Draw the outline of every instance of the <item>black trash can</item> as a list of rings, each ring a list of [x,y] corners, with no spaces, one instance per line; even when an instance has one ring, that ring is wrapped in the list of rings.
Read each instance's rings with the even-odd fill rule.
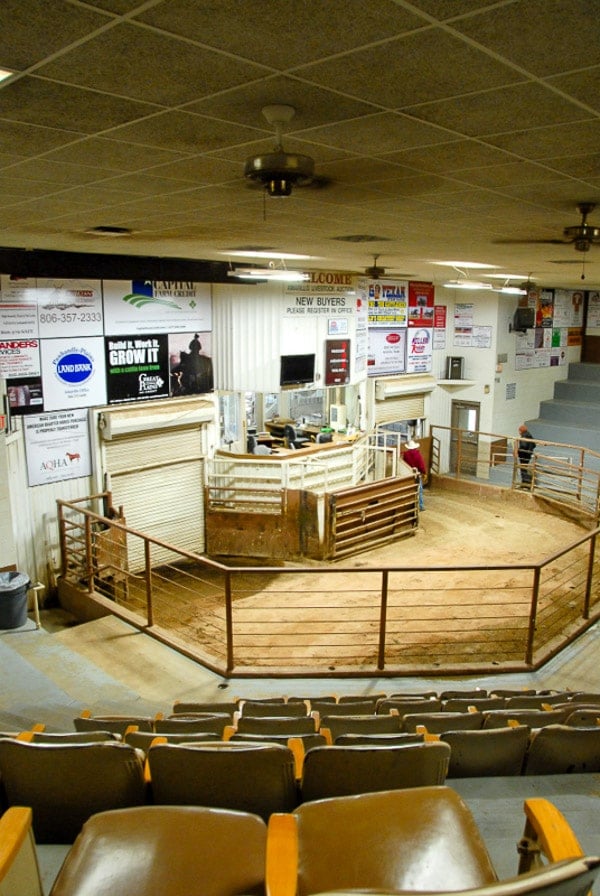
[[[0,629],[13,629],[24,625],[27,621],[27,592],[31,584],[29,578],[26,574],[15,571],[0,572]]]

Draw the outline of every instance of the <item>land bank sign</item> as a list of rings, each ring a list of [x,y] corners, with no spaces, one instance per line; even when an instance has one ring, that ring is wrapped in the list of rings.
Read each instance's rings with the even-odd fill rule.
[[[94,366],[92,357],[86,353],[83,348],[78,351],[74,351],[68,350],[60,355],[54,362],[57,376],[59,380],[67,386],[84,384],[92,375],[94,371]]]

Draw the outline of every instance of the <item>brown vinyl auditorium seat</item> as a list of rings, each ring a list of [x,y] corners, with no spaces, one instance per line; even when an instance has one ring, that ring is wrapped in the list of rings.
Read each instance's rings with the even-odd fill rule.
[[[105,730],[123,736],[127,728],[134,725],[140,730],[154,731],[155,718],[143,716],[108,715],[94,716],[89,710],[85,710],[82,714],[74,719],[74,726],[76,731],[80,732],[94,730]]]
[[[526,725],[533,729],[553,724],[559,724],[563,723],[568,714],[568,710],[562,709],[545,710],[541,709],[506,709],[487,711],[483,713],[483,728],[490,728],[501,727],[515,723]]]
[[[593,728],[579,728],[558,724],[544,727],[532,732],[524,770],[524,775],[542,775],[600,772],[600,726]]]
[[[243,813],[195,807],[161,807],[147,806],[99,813],[89,820],[69,852],[51,890],[52,896],[115,896],[134,893],[138,896],[188,896],[192,893],[200,893],[204,896],[257,896],[264,893],[264,882],[267,828],[263,821],[255,816]],[[37,866],[35,844],[31,836],[30,809],[19,807],[9,811],[0,821],[0,837],[8,846],[8,856],[4,867],[0,855],[0,896],[42,896],[43,890]]]
[[[508,776],[521,775],[529,742],[530,729],[522,725],[514,727],[495,728],[483,730],[455,730],[439,734],[440,740],[448,744],[451,749],[448,778]]]
[[[451,749],[446,743],[422,743],[387,746],[337,746],[317,747],[308,751],[305,757],[301,789],[301,798],[303,802],[347,795],[394,789],[409,788],[443,783],[446,777]]]
[[[320,732],[328,731],[330,736],[330,742],[335,744],[339,736],[350,733],[400,733],[402,720],[398,715],[387,715],[373,714],[371,715],[325,715],[321,717],[319,729]]]
[[[193,715],[197,713],[225,713],[232,718],[234,713],[238,710],[238,701],[215,701],[197,702],[175,701],[172,707],[172,713],[176,715]]]
[[[311,716],[289,717],[258,717],[241,715],[237,720],[234,727],[237,733],[270,734],[284,734],[288,736],[316,733],[317,727],[315,719]]]
[[[425,728],[427,732],[436,734],[451,730],[476,730],[481,729],[484,715],[480,712],[446,712],[442,711],[433,713],[421,712],[407,714],[403,720],[403,730],[407,732],[414,732],[421,728]]]
[[[309,715],[309,708],[307,704],[299,701],[294,701],[290,703],[284,702],[251,701],[240,701],[239,710],[240,715],[246,717],[302,717]]]
[[[584,893],[598,872],[600,859],[593,857],[583,860],[581,849],[567,823],[553,805],[544,800],[528,800],[525,805],[527,841],[531,849],[520,858],[519,873],[528,871],[538,846],[555,864],[517,878],[519,884],[504,882],[500,885],[488,851],[470,810],[458,794],[449,787],[441,786],[383,792],[304,803],[291,814],[272,816],[269,825],[267,855],[267,885],[270,896],[307,896],[329,892],[416,893],[466,892],[480,896],[549,893]],[[563,874],[577,879],[578,889],[562,889]],[[545,887],[557,877],[561,883],[557,889]],[[560,861],[571,857],[575,863],[567,866]]]
[[[28,743],[9,739],[0,741],[0,782],[7,806],[32,806],[35,837],[39,843],[72,843],[86,820],[93,814],[110,809],[141,805],[146,801],[146,786],[144,778],[144,755],[133,747],[119,742],[111,742],[58,745]]]
[[[273,743],[210,742],[203,744],[158,744],[150,747],[147,757],[150,773],[153,802],[159,805],[195,805],[243,811],[258,815],[266,821],[272,812],[290,811],[298,803],[294,754],[287,746]]]
[[[230,718],[228,714],[206,714],[192,718],[177,715],[164,719],[154,721],[154,732],[157,734],[174,734],[178,733],[201,734],[214,733],[222,736],[225,726],[230,723]]]
[[[338,702],[333,704],[329,702],[311,701],[311,712],[321,715],[370,715],[374,713],[378,701],[368,700],[347,700],[342,703]]]
[[[381,714],[388,714],[394,710],[402,717],[410,713],[423,712],[437,712],[442,710],[442,701],[437,698],[421,698],[417,697],[405,698],[397,698],[393,697],[382,701],[377,705],[377,712]]]
[[[27,731],[21,732],[17,739],[32,743],[64,744],[79,743],[88,743],[110,741],[118,742],[122,740],[121,736],[107,731],[90,730],[85,732],[61,732],[53,733],[45,731],[41,732]]]

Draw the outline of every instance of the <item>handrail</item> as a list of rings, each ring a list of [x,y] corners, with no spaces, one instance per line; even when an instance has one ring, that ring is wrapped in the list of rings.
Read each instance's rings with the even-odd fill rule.
[[[342,665],[341,674],[415,674],[415,670],[444,672],[433,654],[467,642],[461,660],[445,664],[450,670],[497,671],[499,662],[506,671],[531,670],[600,617],[600,570],[594,558],[599,527],[536,562],[375,566],[230,566],[173,545],[95,512],[88,506],[109,493],[73,501],[58,501],[63,585],[79,592],[84,581],[89,599],[222,674],[274,674],[330,674]],[[130,570],[116,552],[108,565],[98,568],[99,540],[111,530],[126,544],[141,538],[143,569]],[[462,596],[476,594],[486,612],[464,622],[460,604],[452,605],[450,597],[440,604],[431,576],[444,575],[450,583],[460,574]],[[318,660],[294,666],[300,639],[290,628],[290,621],[307,604],[306,637],[319,645]],[[183,593],[188,604],[200,600],[211,624],[204,630],[193,618],[189,625],[173,614],[174,593]],[[336,605],[336,576],[353,576],[353,613]],[[501,634],[506,614],[501,591],[513,604],[512,640]],[[567,606],[570,615],[565,630],[555,634],[553,618]],[[152,566],[152,552],[155,547],[173,554],[173,561]],[[428,638],[435,647],[420,652],[419,641]],[[481,663],[471,659],[469,651],[491,657]],[[275,609],[267,613],[264,595],[276,603]],[[575,589],[563,582],[568,573],[577,584]]]

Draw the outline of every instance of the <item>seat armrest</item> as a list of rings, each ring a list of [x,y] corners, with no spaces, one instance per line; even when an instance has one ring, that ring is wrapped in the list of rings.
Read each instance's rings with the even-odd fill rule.
[[[0,819],[0,896],[42,896],[43,892],[32,828],[32,808],[19,806],[7,809]]]
[[[524,801],[524,810],[526,818],[524,833],[518,845],[518,851],[520,855],[519,866],[519,874],[541,865],[542,855],[550,862],[555,862],[576,857],[582,857],[584,853],[575,834],[567,821],[558,808],[544,798],[531,798]]]
[[[268,824],[266,859],[266,896],[296,896],[297,886],[298,860],[298,843],[297,822],[294,815],[285,813],[273,813],[270,817]]]

